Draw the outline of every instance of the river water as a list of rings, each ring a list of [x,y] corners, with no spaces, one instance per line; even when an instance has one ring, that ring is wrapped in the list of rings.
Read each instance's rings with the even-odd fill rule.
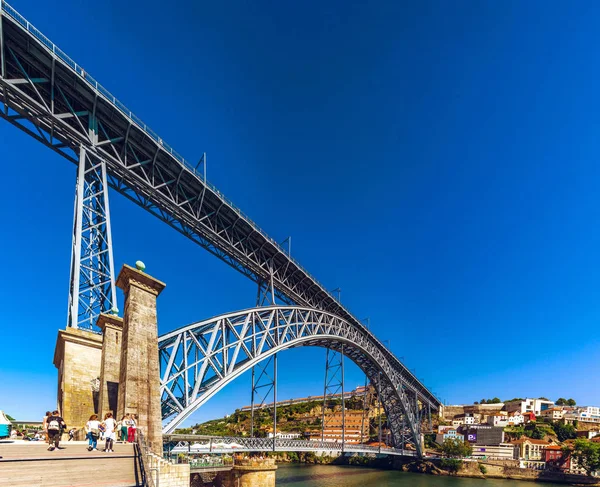
[[[533,483],[510,480],[484,479],[476,479],[449,477],[441,477],[422,474],[414,474],[395,471],[378,470],[360,467],[317,465],[313,466],[301,465],[280,465],[277,471],[277,487],[532,487]],[[545,487],[559,487],[559,484],[551,484],[539,484]]]

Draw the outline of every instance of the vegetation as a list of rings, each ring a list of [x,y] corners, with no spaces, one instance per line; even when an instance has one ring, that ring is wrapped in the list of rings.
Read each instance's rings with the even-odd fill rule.
[[[541,423],[534,421],[532,421],[524,427],[524,434],[530,438],[541,440],[545,438],[548,435],[555,435],[556,433],[551,425]]]
[[[497,397],[495,397],[491,399],[481,399],[481,401],[479,401],[479,404],[499,404],[503,402]],[[478,402],[474,403],[477,404],[477,403]]]
[[[504,429],[505,433],[509,436],[510,440],[517,440],[521,438],[521,437],[525,435],[525,428],[522,426],[509,426]]]
[[[559,422],[553,423],[553,428],[559,441],[563,442],[567,440],[577,438],[577,429],[571,424],[563,424]]]
[[[472,447],[470,443],[465,441],[461,441],[457,439],[447,438],[443,443],[441,449],[442,453],[447,456],[453,458],[463,458],[472,455]]]
[[[596,443],[585,439],[577,439],[575,442],[574,449],[571,453],[572,457],[576,460],[579,465],[584,468],[588,475],[592,475],[592,473],[600,469],[600,443]],[[567,447],[566,451],[569,451]]]
[[[485,465],[481,464],[479,464],[479,468],[481,473],[485,475],[487,473],[487,469]]]
[[[512,399],[503,401],[506,403],[507,402],[524,401],[524,398],[514,398]]]
[[[570,398],[571,399],[567,399],[560,397],[562,398],[557,399],[555,403],[556,405],[561,406],[574,406],[576,405],[576,401],[574,399]]]
[[[441,467],[448,471],[452,473],[456,473],[461,469],[462,465],[462,460],[458,459],[450,458],[443,458],[440,463]]]

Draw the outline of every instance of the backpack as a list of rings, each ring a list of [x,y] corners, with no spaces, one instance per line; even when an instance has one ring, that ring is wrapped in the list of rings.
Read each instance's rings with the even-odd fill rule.
[[[56,431],[60,430],[60,426],[58,420],[54,419],[50,421],[47,428],[49,430],[56,430]]]
[[[92,438],[93,437],[97,439],[100,436],[99,431],[97,428],[92,428],[91,431]]]

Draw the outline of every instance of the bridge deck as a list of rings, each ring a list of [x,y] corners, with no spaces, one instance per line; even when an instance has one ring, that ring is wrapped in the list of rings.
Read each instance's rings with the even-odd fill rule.
[[[137,473],[133,444],[115,445],[115,453],[105,453],[101,451],[87,452],[87,442],[66,442],[61,445],[61,450],[47,451],[47,444],[42,442],[0,441],[0,485],[4,487],[89,487],[131,487],[141,485],[139,471]]]

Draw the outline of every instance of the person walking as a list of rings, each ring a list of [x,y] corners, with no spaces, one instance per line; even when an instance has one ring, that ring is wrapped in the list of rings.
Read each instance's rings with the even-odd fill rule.
[[[115,435],[116,423],[113,417],[111,412],[107,412],[105,416],[103,423],[102,423],[105,429],[105,445],[104,452],[113,452],[114,443],[115,439]]]
[[[97,441],[100,435],[100,423],[96,414],[92,414],[85,426],[86,436],[89,440],[88,451],[97,450]]]
[[[129,421],[128,434],[127,441],[132,444],[135,440],[135,436],[137,427],[137,423],[135,414],[131,414],[130,417]]]
[[[49,445],[48,450],[51,451],[55,449],[59,449],[59,444],[61,435],[61,431],[67,427],[66,423],[63,419],[59,414],[58,410],[54,410],[51,415],[47,419],[47,430],[49,441]]]
[[[128,433],[128,429],[130,416],[129,412],[123,416],[123,417],[120,423],[121,424],[120,433],[121,433],[120,438],[123,443],[127,441]]]
[[[48,435],[47,420],[51,413],[50,411],[46,411],[45,415],[43,419],[43,428],[44,434],[46,441],[50,444]]]

